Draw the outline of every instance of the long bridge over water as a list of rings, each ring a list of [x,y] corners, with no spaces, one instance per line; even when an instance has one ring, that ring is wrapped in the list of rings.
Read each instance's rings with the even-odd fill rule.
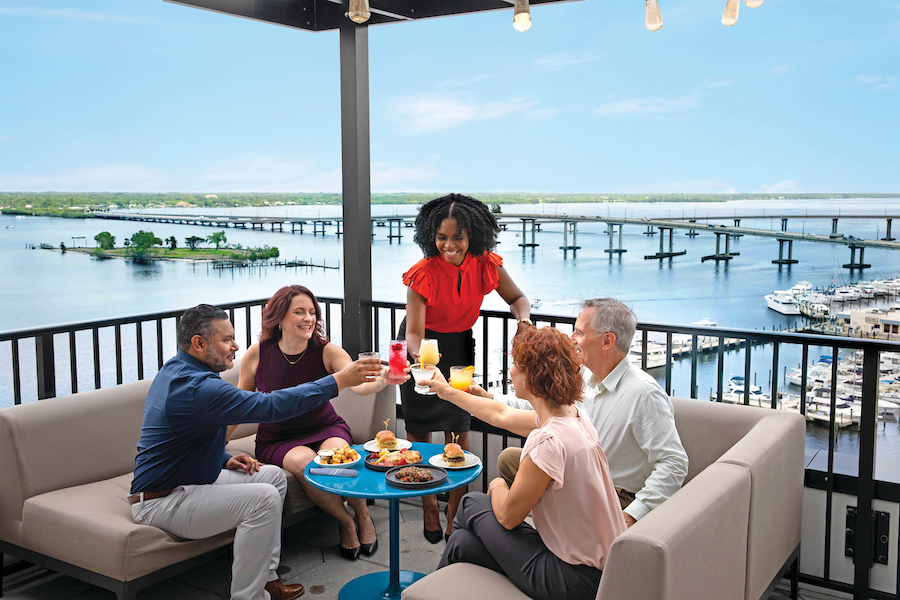
[[[850,249],[850,260],[844,267],[853,270],[871,267],[864,260],[864,249],[869,248],[900,250],[900,244],[891,235],[892,220],[900,216],[855,214],[749,215],[707,216],[701,220],[694,217],[640,218],[614,216],[506,214],[496,215],[502,230],[522,225],[520,248],[537,247],[536,234],[546,224],[563,224],[563,238],[560,250],[577,252],[577,228],[579,223],[606,223],[610,246],[604,251],[612,255],[628,252],[623,245],[622,232],[625,225],[642,227],[646,235],[660,234],[659,252],[651,255],[644,255],[645,259],[664,259],[687,254],[687,250],[675,250],[673,230],[687,230],[686,235],[695,236],[704,231],[716,235],[715,253],[702,257],[701,261],[728,261],[740,255],[730,250],[731,239],[745,235],[775,238],[779,242],[778,257],[771,262],[780,265],[790,265],[799,262],[792,257],[794,241],[845,245]],[[236,216],[157,214],[117,212],[96,212],[94,218],[229,228],[247,228],[263,231],[267,226],[271,231],[285,232],[285,225],[290,225],[290,233],[303,233],[311,226],[313,235],[326,234],[326,227],[334,227],[334,235],[342,235],[343,217],[308,218],[267,216]],[[885,238],[863,239],[839,233],[839,221],[877,219],[886,221]],[[371,216],[373,239],[378,228],[386,228],[388,240],[403,239],[402,229],[413,227],[416,215]],[[797,220],[832,219],[832,232],[827,235],[788,231],[789,221]],[[741,226],[741,220],[780,219],[781,230],[763,229]],[[731,224],[709,224],[710,221],[731,221]]]

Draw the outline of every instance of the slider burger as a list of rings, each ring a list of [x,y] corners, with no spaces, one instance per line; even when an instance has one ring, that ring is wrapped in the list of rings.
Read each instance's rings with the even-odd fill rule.
[[[445,445],[442,457],[445,462],[450,465],[463,465],[466,461],[464,452],[458,443],[449,443]]]
[[[392,431],[386,429],[378,432],[375,437],[376,444],[379,449],[394,450],[397,448],[397,441],[395,435]],[[388,421],[385,421],[385,428],[387,426]]]

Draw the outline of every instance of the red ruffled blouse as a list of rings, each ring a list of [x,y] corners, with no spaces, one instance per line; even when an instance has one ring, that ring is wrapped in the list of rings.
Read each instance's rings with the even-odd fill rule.
[[[461,332],[470,329],[477,320],[484,296],[498,287],[499,281],[498,267],[502,266],[502,258],[494,252],[487,252],[480,256],[467,255],[459,267],[452,265],[440,256],[430,257],[422,259],[403,275],[403,283],[426,299],[426,329],[443,333]]]

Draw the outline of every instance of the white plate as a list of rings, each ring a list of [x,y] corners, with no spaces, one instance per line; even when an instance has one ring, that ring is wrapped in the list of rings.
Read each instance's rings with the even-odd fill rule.
[[[442,454],[438,454],[431,457],[428,462],[434,466],[449,469],[461,469],[470,468],[482,463],[479,457],[469,452],[465,452],[465,456],[466,460],[464,464],[460,465],[454,465],[444,461]]]
[[[363,445],[364,449],[370,452],[377,452],[379,449],[376,440],[369,440]],[[400,450],[412,448],[411,447],[413,443],[405,439],[397,439],[397,446],[396,450]]]
[[[320,461],[320,458],[317,454],[314,458],[314,463],[319,466],[326,467],[342,468],[346,468],[351,467],[359,463],[362,459],[362,455],[358,452],[357,453],[358,457],[355,461],[338,464],[330,464],[324,463]]]

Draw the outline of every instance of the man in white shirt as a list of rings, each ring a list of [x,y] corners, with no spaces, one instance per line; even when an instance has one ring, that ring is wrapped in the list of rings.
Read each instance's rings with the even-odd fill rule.
[[[622,303],[612,298],[584,300],[571,337],[582,358],[585,391],[584,404],[580,408],[596,427],[601,446],[607,458],[612,478],[620,498],[626,523],[629,527],[681,488],[688,469],[688,458],[675,427],[673,407],[666,393],[650,375],[630,363],[627,356],[638,323],[634,313]],[[498,460],[499,473],[511,484],[517,470],[521,449],[509,448],[502,452]]]

